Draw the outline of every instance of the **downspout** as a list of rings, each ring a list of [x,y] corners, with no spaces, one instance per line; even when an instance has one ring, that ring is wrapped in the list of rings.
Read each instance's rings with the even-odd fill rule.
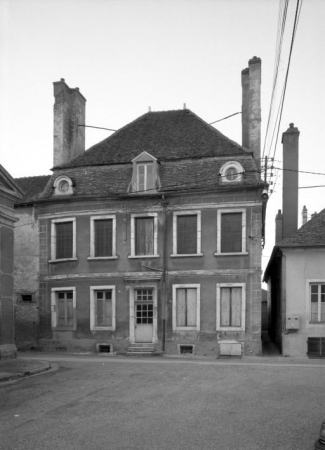
[[[163,202],[162,200],[163,214],[163,263],[162,286],[162,322],[163,327],[162,346],[162,351],[165,352],[166,346],[166,330],[167,308],[167,274],[168,270],[167,247],[167,211],[168,202],[166,201],[164,196],[162,196]]]

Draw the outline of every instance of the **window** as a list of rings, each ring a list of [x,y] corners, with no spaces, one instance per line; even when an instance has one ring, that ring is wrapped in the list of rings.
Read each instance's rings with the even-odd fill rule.
[[[310,323],[325,323],[325,282],[321,283],[310,283]]]
[[[76,259],[76,222],[75,218],[70,218],[68,219],[60,219],[52,220],[51,229],[51,262],[59,260]]]
[[[116,216],[92,216],[91,219],[90,226],[91,230],[90,237],[90,258],[87,259],[94,259],[98,258],[107,259],[113,259],[117,258],[116,253]]]
[[[232,183],[240,182],[242,179],[242,175],[243,177],[244,170],[240,163],[236,161],[230,161],[225,164],[224,164],[220,170],[219,175],[221,178],[221,183],[225,184]]]
[[[115,330],[116,324],[116,313],[115,286],[91,286],[90,289],[90,330]]]
[[[73,186],[72,181],[69,177],[65,176],[60,176],[54,181],[53,185],[54,191],[54,195],[69,195],[73,194]]]
[[[223,283],[217,285],[217,315],[216,320],[217,326],[217,330],[225,330],[234,331],[245,330],[245,283],[241,283],[221,284]]]
[[[153,295],[154,297],[153,289],[135,289],[134,292],[135,296],[136,316],[136,324],[153,324]]]
[[[201,256],[201,211],[195,211],[185,212],[174,212],[173,221],[173,252],[172,256]]]
[[[76,303],[75,288],[52,288],[51,296],[52,316],[52,328],[56,329],[65,330],[72,330],[76,329],[76,316],[75,312],[76,308]]]
[[[243,209],[233,209],[231,210],[219,210],[217,220],[217,253],[214,255],[242,254],[246,253],[246,211]]]
[[[157,213],[150,213],[142,215],[131,214],[131,257],[147,257],[158,256],[157,251]]]
[[[179,330],[188,331],[193,330],[200,331],[200,284],[188,284],[186,285],[173,285],[173,330]]]
[[[129,189],[132,192],[136,192],[148,194],[154,193],[159,185],[158,168],[157,163],[157,159],[148,153],[147,152],[143,152],[132,161],[133,165],[133,171],[132,180]]]

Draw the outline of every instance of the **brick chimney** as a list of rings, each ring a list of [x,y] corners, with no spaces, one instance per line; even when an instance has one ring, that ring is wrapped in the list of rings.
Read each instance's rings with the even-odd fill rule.
[[[283,239],[291,236],[297,231],[298,227],[298,157],[299,137],[300,131],[291,123],[287,131],[283,133],[282,137],[283,151],[283,194],[282,198],[283,210],[283,220],[282,237]]]
[[[248,149],[253,153],[258,169],[260,169],[261,147],[261,59],[255,56],[249,61],[249,67],[243,70],[241,74],[242,88],[242,146]]]
[[[54,166],[60,165],[82,154],[85,150],[85,128],[77,126],[80,124],[85,124],[85,106],[86,100],[79,91],[79,88],[69,88],[63,78],[59,81],[53,83],[54,87],[54,95],[55,99],[54,108],[54,138],[53,161]]]
[[[304,204],[302,212],[302,224],[303,226],[306,222],[307,224],[308,218],[308,214],[306,206]]]

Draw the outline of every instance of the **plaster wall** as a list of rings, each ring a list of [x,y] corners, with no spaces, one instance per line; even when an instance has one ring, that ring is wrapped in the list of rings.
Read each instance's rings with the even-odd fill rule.
[[[285,287],[285,305],[286,303],[285,317],[292,315],[298,315],[300,319],[300,327],[298,331],[287,334],[283,334],[283,345],[282,350],[283,356],[306,356],[307,350],[307,341],[308,337],[325,337],[325,324],[314,324],[310,323],[309,300],[309,285],[310,281],[325,281],[325,249],[284,249],[283,253],[285,257],[286,276]]]

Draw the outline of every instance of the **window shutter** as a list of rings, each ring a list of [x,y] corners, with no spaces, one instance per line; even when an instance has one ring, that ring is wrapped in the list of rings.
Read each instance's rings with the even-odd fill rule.
[[[95,230],[95,257],[101,257],[113,256],[112,253],[113,221],[112,219],[106,219],[102,220],[94,220]]]
[[[177,292],[176,302],[176,312],[177,326],[179,327],[186,326],[186,296],[185,292],[186,290],[182,288],[178,288],[176,292]]]
[[[242,251],[242,213],[229,213],[221,215],[221,253],[233,253]]]
[[[71,258],[73,257],[73,222],[60,222],[56,224],[56,259],[60,259]]]
[[[187,215],[181,216],[177,216],[177,254],[197,254],[197,215]]]
[[[233,287],[231,290],[231,326],[240,327],[241,325],[241,301],[242,291],[240,287]]]
[[[135,218],[135,255],[154,255],[154,217],[146,217],[144,218]]]
[[[221,316],[221,326],[230,326],[230,288],[221,288],[221,312],[220,310]]]
[[[197,294],[197,290],[193,288],[189,288],[186,290],[187,296],[187,326],[196,326],[196,308]]]

